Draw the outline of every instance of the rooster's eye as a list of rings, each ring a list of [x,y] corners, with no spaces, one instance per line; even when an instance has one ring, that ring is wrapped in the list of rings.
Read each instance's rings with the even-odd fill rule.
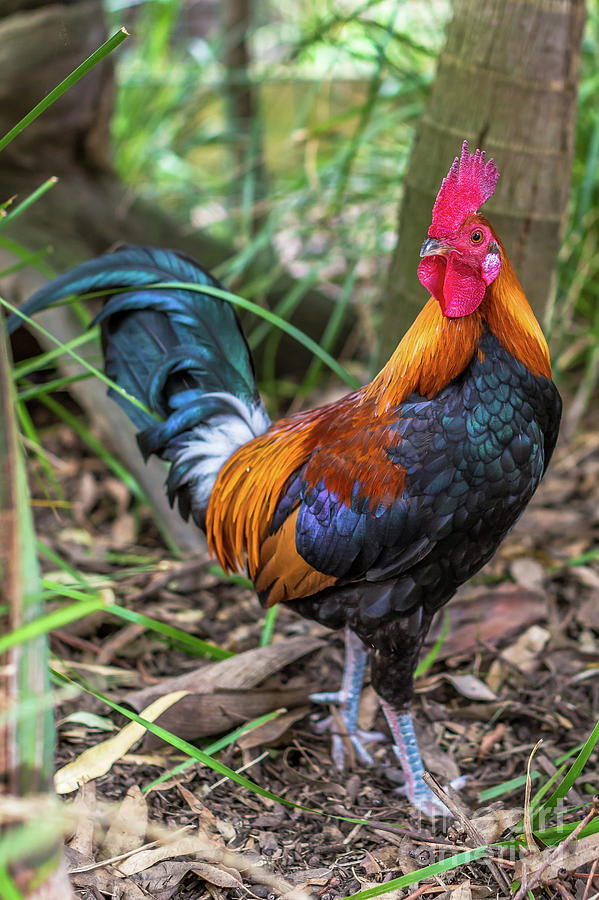
[[[482,231],[478,230],[477,230],[472,233],[471,238],[472,243],[477,244],[479,244],[483,239],[483,235]]]

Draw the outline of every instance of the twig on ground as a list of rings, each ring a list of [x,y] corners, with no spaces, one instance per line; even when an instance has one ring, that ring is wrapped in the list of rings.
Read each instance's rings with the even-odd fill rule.
[[[423,779],[435,794],[446,806],[459,822],[476,846],[484,846],[487,842],[458,803],[446,793],[431,773],[425,771]],[[490,859],[483,857],[481,861],[488,867],[499,887],[503,890],[510,891],[510,881],[504,872]]]
[[[560,855],[578,836],[581,832],[592,820],[599,812],[599,795],[593,797],[592,808],[574,830],[559,844],[554,849],[552,853],[548,855],[541,866],[535,872],[530,879],[527,880],[525,866],[523,866],[522,882],[517,892],[513,896],[512,900],[523,900],[527,893],[541,881],[543,874],[549,866],[556,862]]]
[[[596,871],[599,864],[599,859],[597,859],[593,862],[589,875],[588,873],[587,881],[584,892],[582,900],[588,900],[589,895],[591,887],[593,883]]]
[[[525,793],[523,822],[525,835],[528,849],[531,853],[536,852],[538,848],[533,834],[531,820],[530,809],[531,793],[532,789],[531,770],[532,761],[536,752],[543,742],[541,738],[535,745],[529,755],[527,765]]]

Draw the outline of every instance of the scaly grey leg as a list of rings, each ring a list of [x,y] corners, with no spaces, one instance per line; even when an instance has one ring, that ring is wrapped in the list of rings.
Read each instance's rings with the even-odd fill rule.
[[[346,656],[341,688],[336,692],[312,693],[310,700],[319,703],[335,703],[339,705],[341,718],[347,735],[353,746],[359,759],[368,766],[373,764],[372,758],[364,746],[364,742],[383,739],[383,735],[377,732],[364,732],[357,728],[359,704],[368,654],[362,642],[350,629],[346,627]],[[334,720],[332,716],[319,723],[318,731],[331,729],[333,733],[332,740],[332,758],[337,768],[341,771],[345,768],[346,751],[343,736],[334,731]]]

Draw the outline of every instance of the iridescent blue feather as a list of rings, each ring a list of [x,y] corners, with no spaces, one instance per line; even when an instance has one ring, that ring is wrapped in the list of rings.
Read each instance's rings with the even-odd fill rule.
[[[203,525],[210,492],[220,467],[238,447],[266,429],[270,422],[258,395],[250,353],[231,303],[196,289],[204,287],[225,288],[192,259],[174,251],[129,245],[76,267],[35,293],[21,308],[28,317],[70,296],[103,291],[111,291],[95,321],[102,324],[107,375],[124,390],[142,402],[150,410],[149,414],[112,389],[108,391],[139,429],[138,442],[144,455],[156,454],[172,462],[166,486],[172,503],[177,496],[183,516],[192,513],[198,524]],[[194,288],[151,288],[152,284],[187,282]],[[8,321],[9,332],[18,327],[22,320],[14,314]]]

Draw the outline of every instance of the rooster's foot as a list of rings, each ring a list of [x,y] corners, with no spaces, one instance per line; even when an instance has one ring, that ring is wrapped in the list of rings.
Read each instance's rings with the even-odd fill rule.
[[[331,755],[336,768],[342,772],[346,767],[348,752],[348,740],[355,752],[357,758],[363,765],[373,766],[373,759],[364,744],[385,739],[385,735],[375,731],[365,731],[356,727],[355,722],[352,728],[353,716],[348,714],[347,701],[342,692],[328,693],[311,694],[311,701],[319,703],[333,703],[339,706],[338,716],[330,715],[315,725],[315,730],[321,734],[328,730],[332,732],[332,744]]]
[[[348,741],[354,749],[358,760],[367,765],[373,765],[373,760],[363,744],[373,740],[384,739],[384,736],[376,732],[364,732],[357,728],[359,703],[367,658],[367,652],[362,642],[350,629],[346,627],[346,657],[341,689],[336,692],[313,693],[310,698],[313,702],[333,704],[339,706],[339,715],[329,717],[319,724],[318,729],[321,733],[329,728],[332,732],[332,758],[338,770],[343,771],[346,765],[346,758],[348,754]]]
[[[411,713],[405,709],[400,712],[383,700],[382,706],[394,739],[394,751],[401,764],[405,778],[405,785],[398,789],[402,793],[407,796],[411,804],[416,810],[432,819],[439,818],[448,819],[452,814],[442,802],[431,790],[423,780],[425,770],[422,761],[415,732]],[[463,776],[452,781],[451,786],[456,788],[463,787],[465,780]]]

